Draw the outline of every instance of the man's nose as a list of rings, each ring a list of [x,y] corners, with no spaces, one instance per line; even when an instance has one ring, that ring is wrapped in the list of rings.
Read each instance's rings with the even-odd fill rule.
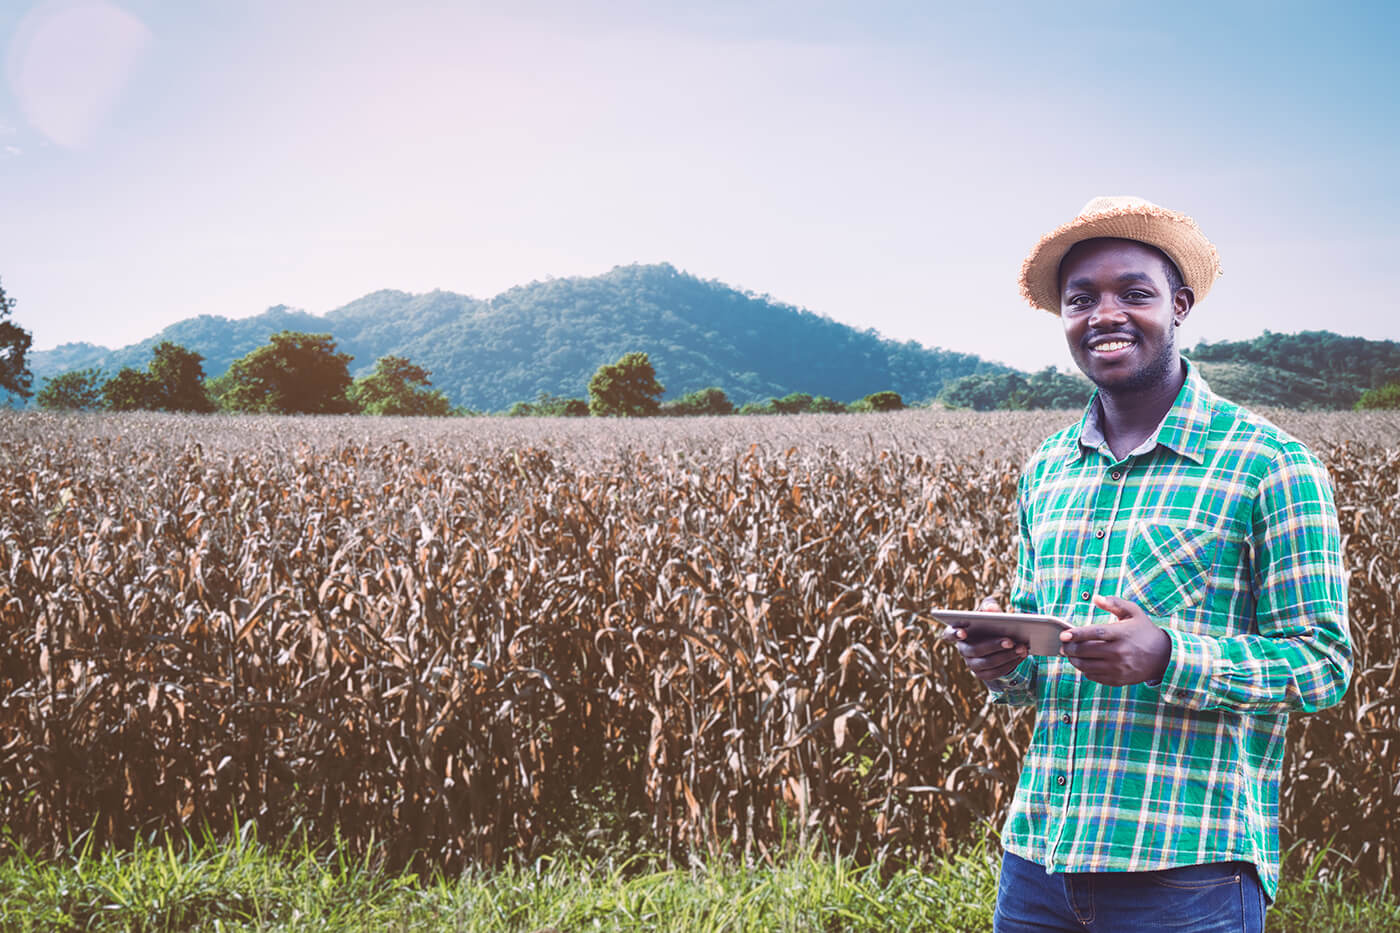
[[[1124,310],[1119,304],[1115,296],[1106,295],[1095,305],[1088,322],[1091,327],[1095,327],[1105,324],[1111,324],[1126,321],[1127,316]]]

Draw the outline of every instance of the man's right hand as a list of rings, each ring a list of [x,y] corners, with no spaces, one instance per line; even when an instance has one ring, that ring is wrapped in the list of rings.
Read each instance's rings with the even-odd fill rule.
[[[941,637],[955,645],[968,667],[977,677],[985,682],[1006,676],[1028,655],[1028,645],[1005,638],[992,638],[969,642],[967,630],[958,628],[951,628]],[[978,611],[997,612],[1002,611],[1000,604],[994,597],[987,597],[978,605]]]

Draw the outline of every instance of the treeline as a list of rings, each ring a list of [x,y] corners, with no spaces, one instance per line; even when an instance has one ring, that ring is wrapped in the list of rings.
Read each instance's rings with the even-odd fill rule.
[[[1343,336],[1327,331],[1305,331],[1293,334],[1280,334],[1265,330],[1259,337],[1242,341],[1200,342],[1195,348],[1184,351],[1191,359],[1202,362],[1247,363],[1320,378],[1331,385],[1354,387],[1359,391],[1400,382],[1400,342]]]
[[[338,351],[329,335],[283,332],[272,336],[269,343],[234,361],[228,371],[215,379],[205,379],[201,354],[168,341],[158,344],[146,369],[125,367],[108,379],[98,368],[77,369],[46,379],[35,400],[46,410],[75,410],[268,413],[446,415],[452,410],[444,394],[430,388],[429,372],[398,356],[381,357],[371,374],[353,381],[347,371],[351,356]]]
[[[1268,331],[1250,340],[1202,343],[1184,353],[1198,364],[1213,388],[1229,398],[1252,405],[1326,410],[1333,409],[1387,407],[1385,386],[1400,384],[1400,343],[1343,336],[1322,330],[1280,335]]]
[[[937,396],[937,402],[947,407],[972,409],[976,411],[1054,409],[1079,409],[1086,404],[1093,390],[1092,384],[1081,376],[1072,376],[1061,373],[1051,366],[1028,376],[1018,372],[992,372],[972,374],[950,382]]]
[[[269,343],[233,361],[227,371],[214,379],[204,378],[202,355],[167,340],[157,345],[146,368],[124,367],[109,378],[96,366],[47,377],[35,400],[42,409],[68,411],[156,411],[202,413],[346,414],[429,416],[471,415],[480,413],[451,406],[444,393],[431,387],[431,372],[398,355],[380,357],[369,375],[353,380],[348,372],[352,356],[339,351],[331,335],[285,331],[271,336]],[[534,402],[516,402],[506,413],[512,416],[655,416],[890,411],[905,407],[895,391],[873,393],[848,405],[826,398],[798,393],[736,408],[720,387],[702,389],[662,404],[664,390],[646,353],[632,352],[598,368],[589,383],[587,399],[540,394]]]
[[[906,400],[929,401],[952,379],[974,372],[1009,369],[971,355],[885,339],[873,330],[861,330],[763,295],[753,294],[662,265],[618,267],[601,276],[546,280],[518,286],[485,301],[444,291],[416,295],[380,290],[320,316],[279,305],[255,316],[231,320],[207,315],[180,320],[140,343],[115,350],[74,342],[34,355],[35,382],[67,370],[98,367],[111,374],[123,367],[144,368],[158,342],[169,341],[204,355],[205,374],[217,377],[276,332],[329,333],[352,358],[351,376],[367,376],[369,365],[388,354],[404,358],[432,372],[433,383],[452,403],[483,411],[505,411],[521,400],[533,403],[541,396],[586,398],[588,381],[598,366],[632,351],[645,351],[666,385],[668,400],[717,386],[738,406],[803,393],[849,402],[882,390],[894,390]]]
[[[157,344],[145,369],[125,367],[110,377],[94,366],[46,378],[35,399],[40,408],[55,410],[350,414],[440,416],[481,414],[466,408],[452,406],[444,393],[432,387],[430,371],[398,355],[381,356],[369,374],[353,380],[348,371],[352,356],[339,351],[331,335],[285,331],[271,336],[269,343],[233,361],[227,371],[214,379],[204,378],[201,354],[168,341]],[[585,398],[538,393],[534,400],[515,402],[503,413],[513,417],[664,416],[837,413],[901,410],[906,404],[896,391],[877,391],[849,403],[801,392],[735,405],[722,388],[713,385],[662,403],[664,391],[647,353],[632,352],[595,370]],[[1217,351],[1209,361],[1196,360],[1214,387],[1228,397],[1250,404],[1368,409],[1400,409],[1400,379],[1361,390],[1332,389],[1340,404],[1316,405],[1319,389],[1301,398],[1297,386],[1318,380],[1255,362],[1222,359]],[[1028,376],[1017,372],[976,373],[950,382],[933,402],[944,407],[977,410],[1079,409],[1087,402],[1093,387],[1086,379],[1047,368]],[[0,331],[11,339],[11,352],[0,359],[0,387],[27,396],[28,377],[18,346],[27,335],[9,321],[0,321],[16,332]],[[1386,372],[1376,364],[1371,373]]]
[[[1400,408],[1400,343],[1341,336],[1324,330],[1280,335],[1268,331],[1253,340],[1212,343],[1204,341],[1182,353],[1194,362],[1213,389],[1231,400],[1250,406],[1324,410]],[[936,398],[946,406],[981,410],[1079,408],[1087,401],[1093,387],[1086,379],[1049,368],[1028,376],[1017,372],[978,372],[950,382]]]

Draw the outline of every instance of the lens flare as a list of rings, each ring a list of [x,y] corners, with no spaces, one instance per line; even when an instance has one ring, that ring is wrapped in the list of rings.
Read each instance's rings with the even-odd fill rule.
[[[29,123],[51,141],[72,149],[88,141],[111,113],[142,54],[151,43],[152,33],[142,21],[116,5],[98,0],[85,0],[77,3],[41,4],[30,11],[18,29],[7,53],[7,74],[11,89]]]

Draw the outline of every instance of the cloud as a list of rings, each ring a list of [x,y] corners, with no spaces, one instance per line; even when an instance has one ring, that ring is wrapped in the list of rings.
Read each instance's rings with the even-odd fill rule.
[[[11,145],[6,145],[4,148],[5,153],[10,156],[18,156],[22,154],[22,150],[18,147]]]

